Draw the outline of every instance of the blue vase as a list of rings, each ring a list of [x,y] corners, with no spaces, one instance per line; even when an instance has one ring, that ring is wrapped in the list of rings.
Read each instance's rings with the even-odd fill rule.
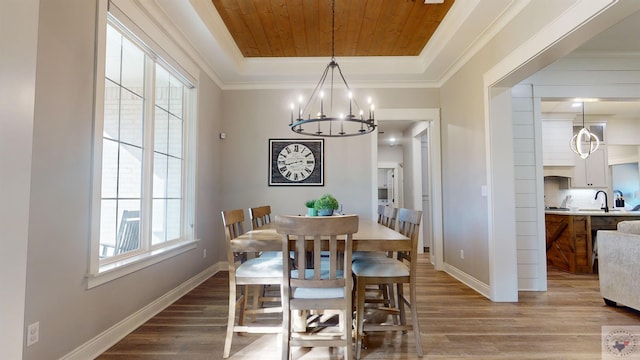
[[[307,216],[316,216],[318,215],[318,211],[314,208],[307,208],[308,210]]]
[[[318,209],[318,215],[323,216],[330,216],[332,215],[334,210],[332,209]]]

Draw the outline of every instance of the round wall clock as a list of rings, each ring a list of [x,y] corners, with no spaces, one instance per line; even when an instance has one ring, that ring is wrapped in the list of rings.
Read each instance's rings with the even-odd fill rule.
[[[312,140],[296,139],[269,139],[269,159],[270,163],[269,176],[269,185],[296,185],[319,186],[323,186],[323,139]]]

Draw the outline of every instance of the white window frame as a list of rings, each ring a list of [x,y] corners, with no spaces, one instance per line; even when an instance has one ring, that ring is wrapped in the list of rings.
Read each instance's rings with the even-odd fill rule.
[[[187,57],[183,53],[172,56],[165,48],[158,46],[158,42],[165,44],[174,53],[176,48],[169,39],[163,36],[161,31],[153,28],[148,20],[141,18],[139,9],[132,8],[127,2],[118,1],[118,8],[110,0],[98,0],[98,7],[96,37],[96,62],[94,112],[92,202],[91,207],[90,267],[87,284],[88,288],[95,287],[196,248],[195,227],[195,212],[196,138],[195,134],[197,126],[196,101],[197,97],[196,68],[192,63],[185,62]],[[151,239],[147,247],[124,256],[105,261],[100,259],[100,221],[101,199],[102,157],[104,109],[106,42],[107,24],[111,21],[115,24],[120,23],[124,27],[116,26],[127,38],[140,46],[145,53],[153,59],[154,64],[159,63],[173,75],[188,85],[185,93],[184,110],[184,122],[185,126],[183,144],[184,149],[182,230],[180,239],[151,246]],[[145,116],[145,130],[145,148],[149,147],[149,151],[154,152],[150,134],[154,131],[152,127],[147,125],[148,120],[153,122],[153,114]],[[142,211],[142,228],[151,222],[151,211]],[[143,180],[151,170],[150,166],[144,164]],[[153,95],[146,93],[145,97],[152,103],[151,108],[155,107]],[[143,187],[143,197],[150,196],[150,188]],[[145,28],[138,27],[132,18],[144,24]],[[181,63],[176,62],[175,58],[183,59]],[[150,106],[145,104],[146,110]]]

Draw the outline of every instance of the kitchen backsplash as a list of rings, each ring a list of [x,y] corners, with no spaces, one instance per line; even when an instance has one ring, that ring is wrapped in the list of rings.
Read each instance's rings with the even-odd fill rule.
[[[599,195],[598,200],[594,199],[595,195],[598,190],[608,191],[606,188],[580,189],[562,189],[560,186],[560,182],[556,179],[545,179],[544,184],[545,206],[552,207],[576,207],[584,209],[596,209],[601,208],[604,202],[604,195]],[[608,199],[609,207],[613,207],[614,203],[614,200],[609,193]]]

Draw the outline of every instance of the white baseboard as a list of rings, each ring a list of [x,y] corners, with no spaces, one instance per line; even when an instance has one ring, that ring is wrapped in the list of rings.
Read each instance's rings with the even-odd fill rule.
[[[220,262],[211,266],[178,286],[141,309],[85,343],[66,355],[60,358],[60,360],[78,360],[95,359],[105,351],[114,345],[134,330],[206,280],[220,271],[226,271],[228,268],[226,262]]]
[[[477,292],[489,299],[491,299],[490,294],[490,286],[480,281],[474,277],[447,263],[444,263],[443,269],[445,272],[476,291]]]

